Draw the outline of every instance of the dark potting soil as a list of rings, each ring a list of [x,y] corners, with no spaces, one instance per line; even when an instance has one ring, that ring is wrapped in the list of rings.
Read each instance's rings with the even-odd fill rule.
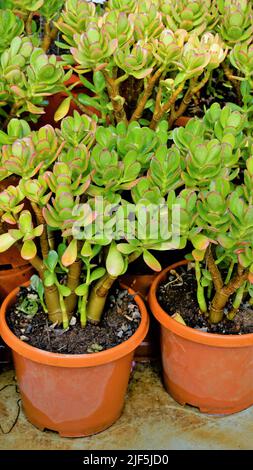
[[[214,71],[211,82],[209,83],[196,95],[187,108],[186,115],[192,117],[198,117],[202,118],[205,114],[205,110],[207,109],[215,102],[219,103],[223,107],[228,103],[234,103],[240,105],[237,94],[232,84],[228,80],[224,79],[223,74],[221,77]]]
[[[99,325],[88,323],[84,329],[81,328],[78,317],[74,316],[67,331],[55,324],[50,324],[47,316],[39,305],[37,313],[32,316],[23,312],[24,301],[28,300],[33,303],[38,301],[37,293],[30,288],[21,287],[16,304],[7,312],[7,323],[13,333],[20,339],[28,344],[43,350],[56,353],[69,354],[80,354],[97,352],[111,348],[120,344],[132,336],[137,329],[140,323],[141,317],[138,307],[134,300],[134,296],[130,295],[127,290],[123,290],[118,288],[114,289],[108,299],[102,319]]]
[[[162,308],[171,316],[178,312],[182,317],[187,326],[206,332],[221,334],[242,334],[253,333],[253,306],[246,301],[242,304],[235,317],[232,322],[224,316],[224,320],[218,324],[210,324],[204,314],[200,312],[199,306],[197,300],[197,285],[193,269],[188,269],[184,266],[176,269],[177,277],[174,271],[169,272],[166,280],[161,283],[157,292],[157,298]],[[229,312],[231,307],[229,304],[224,311],[225,314]]]

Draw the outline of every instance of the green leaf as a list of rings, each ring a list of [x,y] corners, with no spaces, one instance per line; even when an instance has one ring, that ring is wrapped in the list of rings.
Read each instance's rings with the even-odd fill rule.
[[[58,289],[60,293],[63,297],[68,297],[71,293],[71,289],[68,287],[64,285],[59,284],[58,287]]]
[[[37,250],[37,248],[33,240],[28,240],[26,241],[25,241],[21,250],[21,255],[23,259],[28,260],[32,259],[36,256]]]
[[[143,258],[146,264],[153,270],[157,272],[161,271],[162,268],[160,264],[156,258],[147,250],[144,250],[143,254]]]
[[[121,253],[118,251],[116,243],[113,241],[110,246],[108,254],[106,260],[106,268],[109,274],[116,277],[122,274],[123,270],[124,272],[125,264],[124,259]]]
[[[44,284],[46,287],[50,287],[54,285],[56,280],[56,278],[55,274],[54,274],[49,271],[45,271],[44,274]]]
[[[52,273],[54,272],[58,262],[58,254],[56,251],[52,250],[50,250],[48,255],[46,259],[45,258],[44,263],[50,272]]]
[[[2,253],[8,250],[16,241],[16,239],[12,237],[9,233],[5,233],[5,234],[0,235],[0,253]]]
[[[86,284],[82,284],[78,286],[75,290],[76,295],[81,296],[83,296],[87,294],[88,289],[88,285]]]
[[[91,274],[90,279],[90,283],[94,282],[94,281],[99,279],[106,273],[106,269],[102,267],[97,267],[99,268],[94,269],[92,273]]]
[[[191,240],[194,247],[195,248],[199,250],[204,250],[208,247],[209,243],[209,238],[201,234],[197,234]]]
[[[133,253],[135,250],[136,252],[136,247],[134,246],[129,245],[131,244],[125,243],[120,243],[118,244],[117,245],[117,249],[123,254],[127,255]]]
[[[54,115],[54,120],[57,122],[64,118],[68,113],[70,108],[71,101],[71,97],[68,97],[64,99],[59,106]]]
[[[67,247],[62,257],[62,262],[63,266],[67,266],[66,267],[71,265],[76,261],[77,255],[77,240],[73,239]]]

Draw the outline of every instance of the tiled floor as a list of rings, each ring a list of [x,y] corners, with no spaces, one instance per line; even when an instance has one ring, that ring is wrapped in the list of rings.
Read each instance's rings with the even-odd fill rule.
[[[238,414],[222,417],[203,415],[193,408],[180,406],[167,394],[163,387],[158,368],[154,365],[137,364],[130,383],[124,411],[120,419],[109,429],[93,437],[72,439],[60,438],[58,434],[47,431],[41,432],[28,423],[21,409],[17,420],[19,409],[19,395],[15,386],[14,371],[8,371],[0,375],[0,449],[64,449],[101,450],[124,449],[129,450],[180,449],[253,449],[253,407]],[[12,431],[8,432],[13,425]]]

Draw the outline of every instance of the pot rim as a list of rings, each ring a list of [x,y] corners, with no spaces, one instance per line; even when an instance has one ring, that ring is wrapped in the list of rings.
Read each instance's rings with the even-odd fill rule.
[[[149,324],[149,318],[146,307],[142,299],[132,289],[127,287],[128,292],[132,295],[134,295],[134,299],[139,308],[141,315],[141,321],[135,333],[129,339],[118,345],[109,349],[97,353],[83,354],[62,354],[45,351],[30,345],[20,340],[9,328],[6,321],[6,312],[9,307],[14,301],[20,287],[17,287],[7,296],[2,304],[0,311],[0,334],[8,346],[17,353],[29,360],[50,366],[73,368],[90,367],[103,365],[117,360],[132,352],[142,341],[148,332]],[[27,287],[31,281],[29,281],[21,285]]]
[[[211,346],[227,348],[236,348],[253,346],[253,333],[251,333],[240,335],[224,335],[213,333],[203,332],[193,328],[183,325],[172,318],[160,305],[157,299],[156,293],[159,285],[165,278],[167,273],[172,269],[188,264],[188,260],[182,260],[171,265],[166,268],[157,275],[152,284],[148,296],[149,304],[153,314],[160,324],[171,331],[187,340]]]

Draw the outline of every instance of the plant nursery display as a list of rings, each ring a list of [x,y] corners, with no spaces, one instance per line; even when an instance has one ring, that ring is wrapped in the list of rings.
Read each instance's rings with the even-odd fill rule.
[[[152,283],[148,298],[151,311],[161,326],[161,346],[165,387],[179,403],[192,405],[208,413],[232,413],[253,405],[253,201],[253,145],[252,132],[253,102],[253,8],[251,0],[124,0],[91,1],[85,0],[0,0],[0,255],[12,268],[13,250],[25,266],[25,282],[16,277],[11,285],[14,289],[3,302],[0,315],[0,334],[12,351],[24,410],[29,420],[39,428],[57,431],[63,436],[86,436],[106,429],[120,416],[136,349],[147,335],[150,320],[141,295],[147,296],[148,286]],[[130,269],[138,259],[150,270],[139,277]],[[126,286],[128,278],[134,280],[133,289]]]

